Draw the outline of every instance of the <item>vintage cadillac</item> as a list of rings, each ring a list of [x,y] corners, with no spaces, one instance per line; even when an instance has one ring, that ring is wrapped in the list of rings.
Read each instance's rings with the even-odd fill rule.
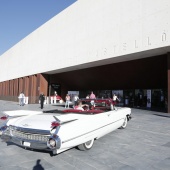
[[[81,150],[86,150],[90,149],[93,145],[94,141],[107,134],[119,128],[125,128],[129,119],[130,121],[131,115],[131,108],[118,108],[117,110],[113,110],[106,106],[108,102],[107,100],[102,100],[102,103],[93,101],[94,108],[93,106],[90,110],[89,108],[83,111],[74,109],[61,110],[37,111],[20,110],[10,111],[5,111],[3,116],[1,118],[1,123],[3,119],[3,124],[0,129],[0,134],[2,139],[6,142],[10,141],[16,144],[25,148],[44,150],[51,151],[54,155],[69,149],[77,146]],[[99,108],[99,103],[102,105]]]

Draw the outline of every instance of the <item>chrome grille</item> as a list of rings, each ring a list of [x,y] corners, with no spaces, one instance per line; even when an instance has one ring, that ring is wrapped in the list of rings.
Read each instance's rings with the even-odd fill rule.
[[[32,133],[30,133],[31,131],[31,129],[28,129],[28,133],[27,130],[24,128],[20,128],[11,126],[10,129],[11,135],[18,138],[30,140],[41,141],[47,141],[50,135],[49,131],[48,134],[44,134],[44,131],[42,131],[42,134],[37,134],[35,129],[34,131],[32,128]],[[39,132],[41,131],[39,130],[37,131]]]

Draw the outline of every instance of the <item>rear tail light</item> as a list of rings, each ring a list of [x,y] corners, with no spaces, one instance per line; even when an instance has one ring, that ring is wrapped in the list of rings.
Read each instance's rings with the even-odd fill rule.
[[[6,131],[8,127],[6,125],[1,127],[0,128],[0,137],[2,135],[4,131]]]
[[[61,146],[61,141],[59,137],[59,136],[56,135],[56,138],[54,135],[50,137],[47,142],[47,147],[48,147],[53,150],[54,149],[59,149]]]
[[[4,127],[3,125],[0,129],[1,131],[5,131],[7,128],[6,124]]]
[[[56,121],[51,123],[51,127],[56,127],[60,126],[60,123]]]
[[[56,145],[56,141],[54,139],[50,139],[49,142],[49,144],[53,149]]]
[[[1,120],[7,120],[9,118],[7,116],[4,116],[0,117]]]

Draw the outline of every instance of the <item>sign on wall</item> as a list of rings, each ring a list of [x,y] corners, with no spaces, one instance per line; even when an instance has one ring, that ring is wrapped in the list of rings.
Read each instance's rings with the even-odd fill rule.
[[[74,95],[79,96],[79,91],[68,91],[69,96],[70,94],[71,101],[74,101],[74,96],[76,96]]]

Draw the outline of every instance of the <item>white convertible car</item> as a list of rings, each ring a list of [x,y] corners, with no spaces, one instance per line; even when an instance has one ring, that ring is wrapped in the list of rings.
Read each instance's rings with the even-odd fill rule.
[[[9,141],[26,148],[45,150],[52,151],[53,154],[57,154],[66,150],[77,146],[81,150],[87,150],[91,148],[95,140],[119,128],[125,128],[129,119],[130,121],[131,115],[131,108],[118,108],[118,110],[111,110],[103,105],[108,104],[108,101],[102,100],[103,101],[96,102],[96,106],[91,110],[86,110],[84,111],[72,109],[62,110],[55,110],[40,112],[42,111],[28,111],[24,110],[8,111],[4,112],[5,115],[1,118],[4,122],[0,129],[0,133],[1,137],[5,142]],[[96,107],[100,103],[102,103],[102,107]]]

